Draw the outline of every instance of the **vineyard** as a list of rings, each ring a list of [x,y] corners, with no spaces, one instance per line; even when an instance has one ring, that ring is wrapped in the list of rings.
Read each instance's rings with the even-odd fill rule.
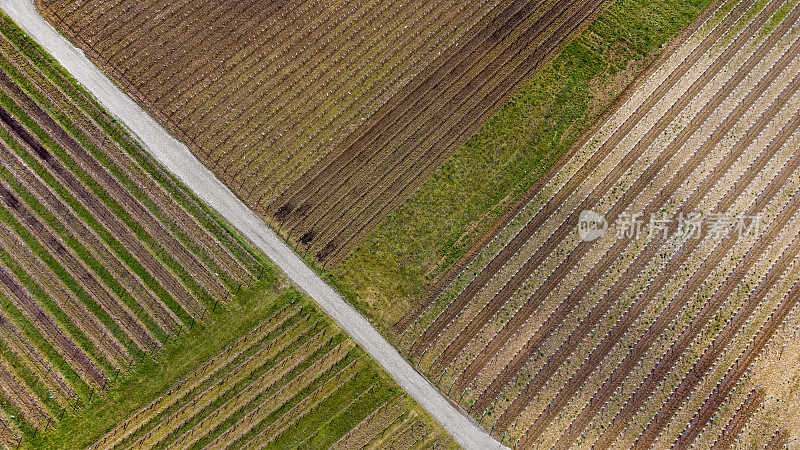
[[[501,442],[513,448],[728,448],[736,446],[784,448],[796,441],[800,318],[800,132],[800,4],[795,0],[716,0],[697,17],[707,2],[700,0],[682,16],[689,28],[668,46],[664,42],[679,26],[648,41],[647,27],[610,32],[625,7],[605,0],[484,0],[389,3],[294,0],[283,2],[227,1],[37,0],[40,11],[174,134],[237,195],[283,236],[328,268],[347,267],[330,278],[380,325],[394,324],[388,334],[406,358]],[[0,342],[0,441],[5,447],[63,436],[62,417],[86,421],[108,400],[121,419],[94,426],[85,438],[97,448],[299,448],[430,448],[456,445],[350,338],[280,276],[265,282],[264,271],[275,270],[156,164],[65,75],[6,21],[0,39]],[[608,92],[591,84],[604,80],[589,74],[560,97],[547,105],[532,95],[513,102],[507,115],[536,115],[549,143],[541,154],[534,131],[521,147],[543,166],[515,174],[489,168],[491,148],[463,144],[529,80],[547,70],[589,70],[591,58],[616,60],[593,74],[623,71]],[[470,223],[454,240],[438,229],[430,236],[404,231],[393,237],[380,227],[432,173],[453,179],[481,171],[500,173],[484,205],[434,207],[442,218],[409,225]],[[240,289],[288,300],[201,357],[167,350],[177,335],[209,326],[219,305],[231,316],[252,314],[238,302]],[[187,366],[136,402],[110,398],[118,375],[131,384],[131,363],[152,359]],[[416,292],[381,293],[377,284],[402,291],[413,283],[388,279],[348,292],[361,274],[342,262],[371,231],[383,233],[353,255],[396,266],[395,274],[416,276]],[[393,258],[423,247],[402,239],[438,244],[452,253]],[[599,53],[563,64],[560,53],[575,36],[582,42],[566,54],[597,48]],[[651,8],[654,25],[674,11],[656,0]],[[613,53],[654,56],[647,69]],[[498,124],[487,133],[515,133]]]
[[[333,323],[312,300],[297,291],[260,253],[159,166],[88,94],[4,15],[0,15],[0,260],[0,448],[82,448],[94,441],[96,448],[135,447],[286,447],[455,448],[455,442],[353,340]]]
[[[796,328],[795,306],[800,298],[799,176],[800,74],[800,4],[781,0],[717,2],[643,80],[595,132],[577,145],[529,189],[520,208],[480,241],[480,247],[445,275],[428,296],[395,325],[402,352],[496,437],[512,447],[678,447],[727,448],[743,435],[755,439],[749,427],[761,427],[760,445],[781,448],[791,441],[791,429],[750,419],[765,416],[766,389],[750,382],[757,361],[765,356],[779,330]]]
[[[204,363],[152,402],[136,411],[97,441],[92,449],[135,448],[355,448],[447,448],[455,445],[448,436],[428,419],[418,415],[412,404],[366,354],[361,350],[308,300],[290,301],[243,336]]]
[[[168,340],[204,321],[212,309],[225,308],[233,294],[252,285],[261,276],[266,260],[158,165],[102,109],[3,15],[0,19],[0,255],[0,445],[15,447],[22,437],[50,427],[106,392],[115,379],[133,364],[162,349]]]
[[[37,5],[44,14],[190,148],[194,154],[254,210],[271,222],[277,230],[327,265],[339,263],[365,234],[376,227],[529,78],[551,59],[605,7],[608,1],[532,0],[509,1],[473,0],[462,2],[434,0],[403,3],[296,0],[263,4],[256,1],[231,2],[100,0],[38,0]]]

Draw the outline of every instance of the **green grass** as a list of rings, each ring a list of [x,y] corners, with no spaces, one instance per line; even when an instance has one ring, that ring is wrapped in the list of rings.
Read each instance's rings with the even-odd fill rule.
[[[141,308],[135,302],[104,267],[104,266],[91,255],[72,234],[66,233],[63,226],[53,214],[48,210],[16,180],[12,176],[4,167],[0,172],[0,176],[11,186],[15,193],[30,209],[41,220],[54,230],[66,247],[73,251],[75,256],[86,263],[88,267],[106,283],[116,295],[126,298],[126,302],[133,302],[136,307]],[[132,341],[108,315],[96,304],[88,293],[62,268],[59,264],[54,272],[77,297],[84,301],[89,311],[100,319],[103,323],[128,350],[135,357],[143,357],[144,355]],[[164,341],[166,334],[152,323],[148,315],[142,311],[138,311],[139,314],[144,314],[143,321],[160,341]],[[28,236],[28,243],[32,237]]]
[[[328,279],[336,286],[391,339],[389,329],[409,308],[423,297],[435,279],[468,250],[484,231],[593,124],[634,77],[659,55],[662,45],[682,31],[712,0],[618,0],[528,83],[525,88],[497,113],[396,211],[360,244],[345,262],[333,270]]]
[[[18,410],[4,397],[0,397],[0,409],[8,415],[15,426],[20,430],[24,436],[32,435],[34,431],[33,427],[23,419],[22,413]]]
[[[5,249],[0,248],[0,261],[6,269],[13,274],[22,286],[38,304],[68,336],[72,338],[77,346],[85,351],[87,355],[98,367],[102,371],[109,372],[113,367],[95,346],[72,321],[65,312],[61,310],[44,290],[33,279],[26,271],[24,267],[20,266]],[[34,256],[39,258],[42,262],[87,304],[87,308],[91,311],[95,309],[102,312],[89,296],[76,282],[63,266],[53,258],[51,254],[17,221],[10,214],[5,207],[0,206],[0,219],[23,240],[27,242]],[[109,319],[104,315],[99,315],[100,319]],[[119,330],[111,328],[112,333]],[[126,341],[120,341],[125,345]]]

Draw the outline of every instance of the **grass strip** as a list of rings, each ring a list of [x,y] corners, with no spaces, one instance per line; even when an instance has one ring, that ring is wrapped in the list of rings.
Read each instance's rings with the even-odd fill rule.
[[[41,287],[30,277],[24,267],[20,266],[5,249],[0,248],[0,261],[16,278],[31,296],[54,320],[57,325],[62,328],[89,357],[96,364],[108,375],[115,370],[113,366],[97,348],[59,307]],[[29,247],[35,256],[41,259],[50,270],[64,282],[86,304],[90,311],[97,310],[103,312],[99,307],[66,270],[10,213],[4,206],[0,205],[0,220],[11,228]],[[122,332],[121,337],[128,338]],[[118,327],[116,331],[121,332]],[[120,341],[124,345],[125,341]]]
[[[251,273],[260,273],[267,265],[263,255],[256,249],[230,225],[209,208],[171,174],[165,171],[140,147],[108,112],[103,109],[68,72],[12,22],[4,13],[0,12],[0,32],[11,42],[57,87],[63,92],[113,140],[117,142],[139,165],[147,173],[157,182],[204,227],[218,238],[233,255],[244,261],[254,263],[250,265]]]
[[[73,195],[69,193],[59,181],[3,129],[0,129],[0,139],[7,143],[10,147],[76,214],[85,225],[94,230],[97,234],[132,272],[136,273],[157,296],[187,324],[191,318],[154,277],[129,252],[122,243],[117,240]]]

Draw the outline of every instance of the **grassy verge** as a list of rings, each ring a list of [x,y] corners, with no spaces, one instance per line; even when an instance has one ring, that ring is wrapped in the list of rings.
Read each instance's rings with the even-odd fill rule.
[[[482,233],[538,178],[605,112],[618,96],[660,53],[664,43],[678,35],[712,0],[618,0],[528,83],[526,87],[497,113],[395,212],[379,227],[362,241],[350,257],[328,277],[353,303],[385,332],[415,303],[421,299],[433,282],[475,242]]]

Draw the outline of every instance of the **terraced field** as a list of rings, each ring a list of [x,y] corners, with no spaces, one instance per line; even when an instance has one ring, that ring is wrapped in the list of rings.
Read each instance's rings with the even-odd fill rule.
[[[568,448],[572,445],[610,447],[724,446],[734,442],[758,411],[765,392],[748,381],[753,364],[790,316],[800,297],[798,214],[800,183],[797,127],[800,123],[800,7],[795,1],[719,1],[713,14],[703,17],[692,34],[628,97],[595,134],[577,146],[532,187],[517,215],[510,215],[463,265],[456,264],[434,292],[395,326],[404,353],[488,429],[511,446]],[[589,210],[605,219],[609,230],[598,239],[582,239],[577,227]],[[758,443],[778,446],[790,440],[788,430],[773,426]]]
[[[231,295],[260,278],[265,262],[263,255],[254,253],[246,243],[149,157],[103,110],[4,16],[0,17],[0,242],[0,445],[15,446],[23,434],[48,427],[104,393],[120,372],[162,348],[167,340],[205,320],[210,310],[225,307]]]
[[[308,300],[291,301],[166,391],[163,395],[134,413],[95,443],[93,448],[308,448],[449,448],[456,444],[426,416],[419,415],[411,402],[377,365]]]
[[[364,234],[372,230],[476,130],[531,74],[537,71],[602,10],[608,1],[532,0],[474,0],[463,2],[434,0],[403,3],[294,0],[264,5],[256,1],[234,2],[99,0],[38,0],[40,10],[190,148],[192,152],[251,207],[273,223],[274,227],[327,265],[335,264],[345,257]]]

